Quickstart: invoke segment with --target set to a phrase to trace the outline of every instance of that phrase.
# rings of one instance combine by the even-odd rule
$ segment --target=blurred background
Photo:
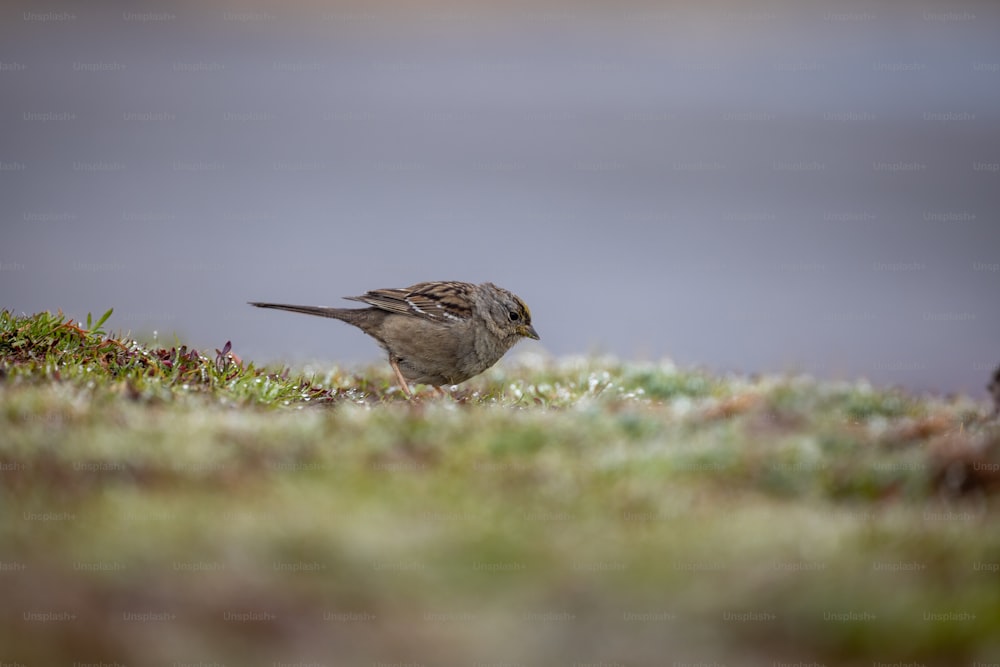
[[[5,3],[0,27],[0,307],[26,313],[60,309],[77,319],[115,307],[109,328],[212,348],[231,340],[238,355],[256,361],[361,363],[382,358],[373,341],[337,322],[250,308],[248,299],[338,306],[340,296],[434,279],[489,280],[515,291],[530,304],[542,341],[518,347],[557,355],[607,353],[634,360],[672,359],[721,371],[806,373],[984,397],[987,376],[1000,359],[1000,39],[1000,4],[988,2],[565,3],[229,3]]]

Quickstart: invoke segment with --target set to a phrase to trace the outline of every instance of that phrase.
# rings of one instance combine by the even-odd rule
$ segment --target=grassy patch
[[[790,377],[720,378],[698,371],[597,360],[504,364],[461,386],[450,399],[403,400],[386,368],[308,374],[259,367],[240,359],[228,344],[205,354],[182,346],[163,350],[104,333],[102,320],[81,325],[50,314],[21,317],[0,315],[0,659],[28,664],[315,663],[503,664],[826,663],[992,661],[1000,650],[1000,534],[995,529],[1000,471],[1000,429],[977,404]]]

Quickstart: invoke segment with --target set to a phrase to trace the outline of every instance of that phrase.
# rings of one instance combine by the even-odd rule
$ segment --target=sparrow
[[[409,397],[413,395],[408,383],[428,384],[442,395],[441,386],[459,384],[491,367],[521,338],[541,339],[532,325],[530,310],[523,300],[511,292],[488,282],[480,284],[452,281],[420,282],[407,288],[378,289],[344,299],[366,303],[366,308],[339,308],[256,302],[249,302],[252,306],[282,310],[337,319],[357,327],[377,341],[387,354],[389,363],[403,392]]]

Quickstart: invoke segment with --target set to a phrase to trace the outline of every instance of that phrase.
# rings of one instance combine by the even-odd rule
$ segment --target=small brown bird
[[[419,283],[406,288],[377,289],[346,299],[366,303],[371,307],[352,309],[251,302],[251,305],[339,319],[357,327],[377,340],[388,355],[388,359],[402,389],[408,397],[413,396],[407,382],[431,385],[441,394],[441,385],[458,384],[490,368],[521,338],[540,339],[532,325],[530,312],[526,304],[514,294],[491,283],[476,284],[449,281]]]

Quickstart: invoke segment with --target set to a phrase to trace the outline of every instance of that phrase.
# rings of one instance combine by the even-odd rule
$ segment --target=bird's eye
[[[520,321],[521,317],[519,313],[515,311],[509,311],[509,317],[510,321],[515,322]]]

